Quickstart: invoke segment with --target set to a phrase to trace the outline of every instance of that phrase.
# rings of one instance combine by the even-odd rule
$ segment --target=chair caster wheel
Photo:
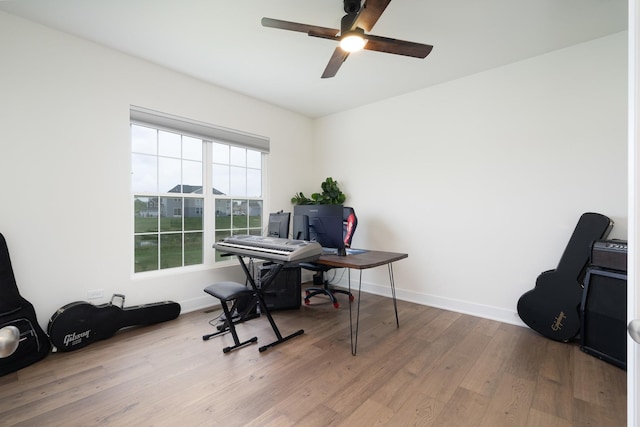
[[[307,296],[310,294],[310,291],[306,290],[305,293]]]
[[[333,304],[336,309],[339,308],[339,304],[340,303],[336,302]]]
[[[304,299],[305,306],[306,305],[310,305],[310,300],[308,299]]]
[[[349,301],[352,302],[356,299],[354,297],[353,295],[349,295]]]

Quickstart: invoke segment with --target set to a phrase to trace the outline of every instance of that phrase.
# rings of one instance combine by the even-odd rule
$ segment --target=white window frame
[[[158,269],[141,272],[135,272],[135,248],[133,242],[135,238],[134,219],[134,192],[130,189],[132,223],[131,266],[132,274],[136,276],[169,272],[173,273],[186,270],[221,267],[237,262],[234,257],[221,261],[216,261],[213,246],[216,234],[215,223],[215,208],[217,199],[258,200],[262,201],[262,229],[264,230],[268,218],[266,202],[266,192],[268,175],[267,170],[267,156],[269,152],[270,142],[268,138],[179,117],[131,105],[130,114],[130,123],[176,133],[202,139],[204,144],[203,155],[203,206],[204,211],[203,220],[203,264],[176,267],[162,269],[158,265]],[[261,152],[261,195],[257,197],[225,195],[214,195],[212,184],[212,142],[254,150]],[[179,197],[185,197],[182,192]]]

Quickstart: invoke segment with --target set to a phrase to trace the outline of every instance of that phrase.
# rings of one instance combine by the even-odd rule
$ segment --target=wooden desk
[[[376,267],[384,265],[388,265],[389,276],[395,313],[397,328],[399,324],[392,263],[408,257],[409,254],[368,250],[361,250],[354,249],[355,253],[349,253],[345,256],[331,255],[321,255],[319,259],[314,263],[340,268],[344,268],[348,269],[348,281],[349,293],[351,290],[351,269],[359,269],[358,296],[355,332],[353,327],[352,304],[349,304],[351,347],[352,355],[356,356],[359,320],[361,288],[362,280],[362,270]]]

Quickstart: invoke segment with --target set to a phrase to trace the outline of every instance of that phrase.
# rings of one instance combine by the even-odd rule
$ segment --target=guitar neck
[[[162,322],[174,319],[180,314],[180,304],[173,302],[162,302],[157,303],[134,306],[122,309],[120,323],[121,327],[128,327],[142,325],[148,325]]]
[[[595,213],[585,213],[581,217],[565,249],[556,269],[557,273],[563,276],[577,280],[583,276],[590,258],[592,242],[605,238],[609,233],[612,227],[613,223],[609,218],[603,215]]]

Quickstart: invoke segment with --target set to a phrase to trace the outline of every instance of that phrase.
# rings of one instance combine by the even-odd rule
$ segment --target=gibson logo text
[[[77,334],[74,332],[70,334],[65,335],[64,340],[64,345],[66,346],[73,345],[77,344],[81,342],[83,338],[88,338],[90,335],[91,330],[90,329],[83,332]]]
[[[552,324],[551,329],[554,331],[558,331],[563,327],[562,322],[566,317],[566,316],[562,310],[554,320],[556,321]]]

